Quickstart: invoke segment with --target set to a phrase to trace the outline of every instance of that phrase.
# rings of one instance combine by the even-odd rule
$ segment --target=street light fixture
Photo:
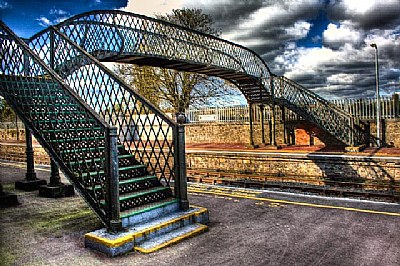
[[[376,84],[376,117],[377,137],[377,147],[379,147],[381,146],[381,142],[380,137],[381,139],[380,120],[380,102],[379,83],[379,74],[378,55],[378,48],[376,43],[372,43],[369,45],[373,48],[375,48],[375,64]]]

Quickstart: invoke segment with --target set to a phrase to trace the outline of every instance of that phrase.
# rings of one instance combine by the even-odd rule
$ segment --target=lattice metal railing
[[[61,32],[65,33],[70,39],[100,60],[117,61],[121,59],[121,63],[127,56],[159,58],[150,64],[155,65],[160,64],[165,60],[171,63],[167,67],[178,67],[182,61],[197,66],[197,72],[201,69],[219,69],[219,74],[215,70],[213,75],[220,75],[222,70],[227,70],[234,81],[240,82],[234,78],[239,72],[253,78],[263,77],[262,83],[265,89],[269,91],[269,84],[268,80],[270,71],[265,63],[257,54],[246,48],[207,34],[205,34],[159,20],[135,14],[114,10],[112,11],[98,11],[81,14],[65,21],[57,26]],[[163,63],[163,67],[169,63]]]
[[[120,11],[96,11],[78,15],[61,23],[57,27],[70,39],[100,60],[108,61],[131,62],[197,72],[221,77],[231,81],[237,85],[250,103],[271,104],[273,98],[279,99],[281,95],[275,95],[270,86],[272,77],[268,68],[264,61],[254,52],[246,48],[215,37],[155,19]],[[276,102],[301,114],[305,119],[309,119],[342,141],[350,145],[362,140],[354,140],[353,136],[361,134],[353,125],[353,120],[347,114],[339,111],[317,95],[286,79],[285,84],[279,89],[279,84],[275,84],[275,94],[284,91],[285,100]],[[36,38],[43,38],[39,34]]]
[[[307,120],[313,122],[330,133],[344,143],[352,145],[358,145],[366,143],[366,137],[364,125],[357,119],[337,106],[320,97],[291,80],[284,77],[279,77],[273,76],[273,85],[275,98],[276,102],[287,106]]]
[[[147,165],[150,172],[156,174],[163,182],[169,186],[171,181],[175,179],[178,169],[174,166],[177,162],[178,128],[176,123],[139,95],[91,55],[73,42],[56,28],[52,28],[31,39],[29,45],[45,62],[53,67],[58,74],[73,88],[76,93],[104,119],[111,124],[117,126],[119,130],[119,142],[141,163]]]
[[[0,20],[0,83],[1,93],[34,135],[41,145],[45,148],[89,204],[100,217],[104,224],[109,225],[111,218],[111,209],[103,206],[110,206],[110,188],[104,176],[111,176],[113,171],[110,166],[109,159],[113,149],[111,135],[112,128],[95,112],[49,67],[19,38],[6,26]],[[93,191],[94,186],[101,186],[100,192],[103,196],[105,203],[100,200]],[[93,158],[100,158],[96,163]]]

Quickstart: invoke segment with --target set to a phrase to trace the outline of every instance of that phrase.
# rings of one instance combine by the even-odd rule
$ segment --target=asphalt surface
[[[350,199],[327,198],[278,192],[189,184],[189,199],[191,204],[208,208],[210,213],[209,231],[203,234],[148,255],[133,253],[122,257],[110,258],[83,247],[83,234],[101,226],[96,217],[79,196],[61,199],[51,199],[39,198],[36,192],[22,192],[13,190],[13,182],[24,177],[24,167],[0,161],[0,180],[6,191],[17,193],[21,205],[0,210],[0,226],[1,230],[0,265],[375,265],[400,265],[400,204],[383,203]],[[37,169],[38,176],[49,180],[49,167],[40,167],[44,170]]]

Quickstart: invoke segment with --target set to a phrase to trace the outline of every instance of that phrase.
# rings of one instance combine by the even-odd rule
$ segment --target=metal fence
[[[238,105],[240,106],[217,107],[213,107],[198,109],[188,109],[186,112],[186,116],[189,123],[200,123],[223,122],[249,122],[249,106],[245,105]],[[261,109],[257,106],[253,105],[253,121],[258,122],[261,118]],[[265,106],[264,111],[264,116],[265,120],[271,120],[272,111],[272,107],[268,106]],[[285,112],[280,107],[276,106],[275,110],[275,114],[276,120],[281,120]],[[285,115],[288,119],[289,116],[291,120],[297,119],[297,115],[290,111],[286,111]]]
[[[239,106],[217,107],[213,107],[198,109],[192,109],[190,108],[185,112],[189,123],[201,123],[224,122],[249,122],[249,105],[241,105]],[[362,120],[371,120],[376,119],[376,100],[372,98],[367,98],[365,99],[351,99],[331,100],[331,103],[336,105],[356,117]],[[399,98],[396,94],[391,97],[381,97],[381,118],[386,119],[400,118],[400,107]],[[296,114],[289,110],[284,110],[277,106],[275,110],[275,116],[277,121],[281,121],[284,115],[286,121],[301,119]],[[261,115],[260,108],[257,106],[253,106],[254,122],[260,121]],[[272,109],[270,106],[265,106],[264,115],[265,120],[271,120]]]

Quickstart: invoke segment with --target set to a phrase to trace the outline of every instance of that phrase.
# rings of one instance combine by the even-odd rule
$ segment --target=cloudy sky
[[[152,16],[156,13],[166,13],[177,8],[199,8],[213,17],[216,26],[222,33],[222,38],[247,46],[261,55],[275,74],[287,76],[326,98],[348,98],[375,97],[374,48],[370,47],[371,42],[377,44],[379,53],[381,94],[391,95],[395,92],[400,92],[400,0],[241,0],[89,0],[70,1],[64,0],[41,0],[39,6],[36,1],[22,0],[0,0],[0,18],[22,37],[29,37],[38,31],[49,25],[57,23],[72,15],[87,11],[99,9],[119,9]]]

